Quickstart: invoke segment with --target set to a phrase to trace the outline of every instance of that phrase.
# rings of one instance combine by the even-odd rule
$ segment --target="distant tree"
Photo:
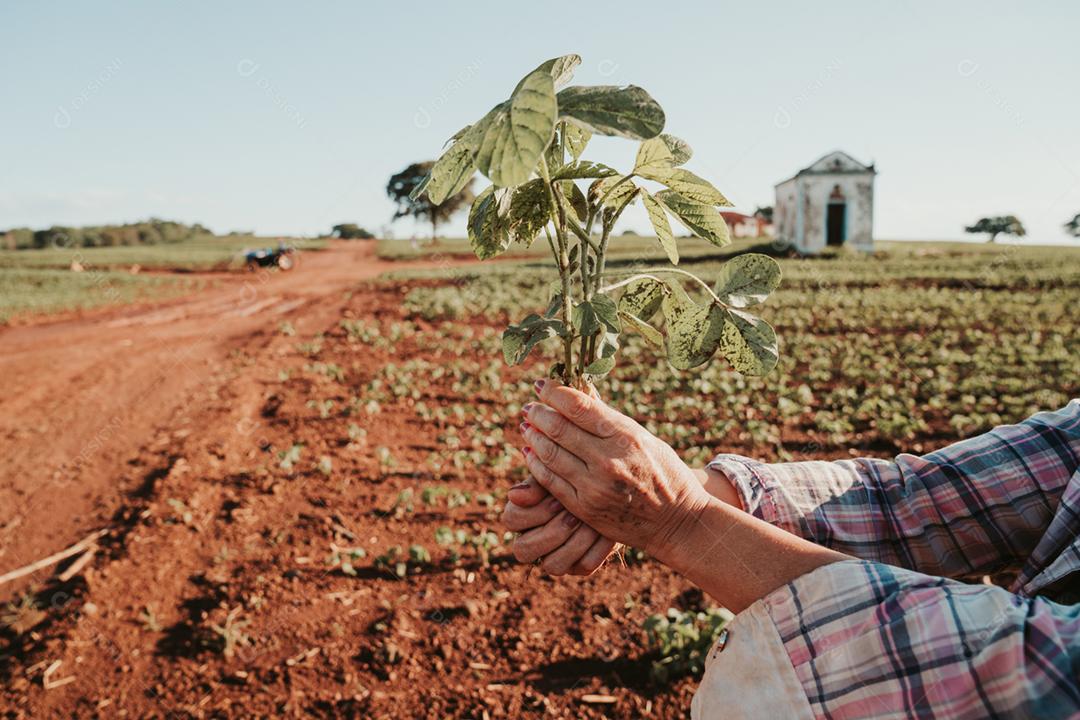
[[[1071,236],[1080,238],[1080,213],[1078,213],[1064,225],[1067,232]]]
[[[1021,222],[1016,216],[1008,215],[1006,216],[995,216],[980,218],[974,225],[965,227],[965,232],[974,234],[989,233],[988,242],[993,243],[999,234],[1012,235],[1018,237],[1026,236],[1026,231]]]
[[[412,164],[391,177],[387,187],[387,195],[398,205],[394,215],[395,220],[402,217],[411,216],[419,220],[424,219],[431,223],[433,242],[436,237],[438,224],[447,220],[462,208],[471,204],[474,198],[471,181],[455,195],[449,197],[440,205],[433,205],[426,194],[415,200],[408,197],[423,180],[433,165],[433,161]]]
[[[759,218],[769,223],[773,223],[773,206],[759,206],[754,212],[754,217]]]
[[[344,223],[333,226],[331,236],[343,239],[373,239],[375,235],[353,223]]]

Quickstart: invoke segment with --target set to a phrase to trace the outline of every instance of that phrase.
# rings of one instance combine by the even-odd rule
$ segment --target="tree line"
[[[198,223],[189,224],[152,218],[141,222],[113,225],[75,227],[55,225],[46,229],[35,230],[25,227],[15,228],[0,232],[0,246],[9,250],[55,248],[98,247],[164,244],[181,242],[214,235],[210,230]]]

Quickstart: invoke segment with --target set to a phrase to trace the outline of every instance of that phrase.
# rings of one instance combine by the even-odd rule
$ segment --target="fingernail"
[[[553,512],[557,512],[562,509],[561,502],[557,499],[551,496],[546,504],[549,511]]]
[[[522,422],[519,426],[519,430],[523,436],[531,426],[528,422]]]
[[[527,446],[526,446],[522,448],[522,451],[525,456],[528,456],[532,451],[531,447]]]
[[[522,482],[511,487],[510,489],[511,491],[516,490],[527,490],[532,486],[527,482]]]
[[[580,520],[576,517],[568,513],[563,517],[563,524],[570,528],[573,528],[580,524]]]
[[[522,408],[522,415],[528,415],[532,408],[535,407],[535,403],[530,402],[525,404]]]
[[[534,382],[534,389],[537,394],[541,393],[547,381],[543,379],[540,379]]]

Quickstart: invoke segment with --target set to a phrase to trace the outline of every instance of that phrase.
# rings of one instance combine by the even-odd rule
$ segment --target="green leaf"
[[[642,278],[628,284],[619,301],[618,310],[623,313],[631,315],[646,321],[652,318],[660,308],[664,295],[664,287],[662,283],[652,278]]]
[[[715,245],[722,247],[730,244],[731,240],[726,223],[714,206],[693,201],[671,190],[665,190],[655,194],[655,198],[661,202],[689,231],[702,238],[708,240]]]
[[[552,180],[569,179],[602,178],[618,175],[617,171],[610,167],[601,163],[589,161],[575,161],[562,167],[551,176]]]
[[[638,173],[643,177],[665,184],[672,190],[692,201],[707,205],[730,207],[731,204],[724,195],[706,180],[687,170],[680,168],[664,169],[647,169]]]
[[[459,140],[452,145],[434,164],[429,175],[430,180],[426,185],[428,196],[432,203],[436,205],[440,204],[463,189],[471,179],[476,169],[472,161],[473,150],[466,143]]]
[[[665,133],[658,136],[665,144],[670,152],[675,166],[683,165],[691,159],[693,152],[691,148],[687,142],[675,136]]]
[[[621,329],[617,306],[610,298],[604,295],[597,294],[591,300],[579,302],[573,309],[572,316],[572,325],[579,334],[587,337],[595,334],[606,328],[610,332],[618,333]]]
[[[552,175],[566,163],[566,154],[563,139],[560,132],[557,129],[552,139],[543,154],[549,170]]]
[[[615,366],[616,362],[614,356],[610,356],[596,359],[585,368],[583,373],[594,376],[603,376],[609,373]]]
[[[623,176],[611,176],[594,181],[589,188],[589,198],[594,204],[599,203],[603,198],[603,204],[607,207],[617,208],[627,201],[632,199],[638,188],[632,181],[628,180],[623,181]],[[604,199],[610,189],[611,193]]]
[[[634,172],[638,174],[644,174],[654,171],[662,171],[671,169],[674,164],[674,157],[665,142],[659,136],[642,142],[639,146],[635,161]]]
[[[734,257],[726,262],[721,269],[714,287],[714,292],[727,305],[737,308],[748,307],[762,302],[779,286],[781,279],[781,268],[774,259],[766,255],[755,253],[749,253]]]
[[[623,322],[625,327],[629,327],[635,330],[640,334],[653,346],[659,348],[663,348],[664,341],[663,336],[657,329],[637,316],[624,312],[620,311],[619,316]]]
[[[490,186],[475,198],[470,211],[468,221],[468,233],[472,249],[478,258],[482,260],[497,256],[508,249],[510,242],[510,237],[503,219],[499,215],[497,206],[502,198],[502,194],[496,195],[494,186]]]
[[[598,341],[596,358],[584,368],[585,374],[600,377],[610,372],[616,366],[615,356],[619,346],[619,332],[605,331],[600,336]]]
[[[523,79],[506,105],[497,107],[477,147],[474,163],[495,185],[503,187],[521,184],[528,180],[553,135],[558,110],[551,74],[539,69]]]
[[[415,201],[426,191],[431,179],[431,174],[429,171],[413,189],[408,196],[410,200]]]
[[[563,126],[563,141],[566,148],[575,161],[579,159],[592,136],[591,132],[573,123],[566,122]]]
[[[506,228],[511,240],[530,245],[550,219],[550,206],[543,180],[538,178],[529,181],[513,189],[509,209],[506,216]]]
[[[511,365],[521,364],[536,345],[549,338],[564,335],[564,326],[561,320],[541,317],[535,314],[530,314],[519,324],[509,326],[502,335],[502,345],[505,361]]]
[[[714,304],[704,307],[693,302],[678,283],[673,282],[668,285],[669,293],[665,295],[662,306],[667,325],[668,361],[678,369],[685,370],[702,365],[710,359],[719,347],[724,336],[726,317],[725,309]]]
[[[584,222],[588,214],[588,202],[584,194],[578,186],[572,180],[563,180],[558,183],[561,190],[561,196],[563,200],[564,206],[568,212],[572,212],[580,222]]]
[[[448,145],[457,141],[463,137],[471,130],[472,126],[470,125],[466,125],[449,138],[444,145]]]
[[[778,361],[777,339],[773,328],[765,321],[751,314],[732,309],[725,312],[726,318],[720,348],[721,354],[726,357],[737,371],[746,375],[757,376],[765,375],[775,367]]]
[[[547,318],[554,318],[562,308],[563,296],[561,292],[554,292],[549,302],[548,308],[545,310],[544,317]]]
[[[693,153],[686,142],[674,136],[662,133],[656,137],[642,142],[639,147],[635,162],[634,173],[646,177],[651,173],[663,173],[687,162]]]
[[[574,71],[579,64],[583,61],[579,54],[569,54],[546,61],[537,67],[534,72],[545,72],[549,73],[553,81],[554,88],[558,89],[564,86],[572,79]]]
[[[586,129],[603,135],[624,137],[637,140],[643,140],[654,137],[663,130],[665,115],[659,104],[642,88],[634,86],[573,86],[558,92],[558,105],[560,116],[572,120]]]
[[[679,261],[679,256],[676,242],[663,206],[644,189],[641,193],[641,197],[653,228],[671,263],[677,265]]]

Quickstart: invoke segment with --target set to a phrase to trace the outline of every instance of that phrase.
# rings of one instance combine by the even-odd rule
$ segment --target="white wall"
[[[802,253],[818,253],[826,247],[826,224],[828,203],[835,187],[839,186],[846,203],[846,223],[845,246],[860,250],[869,251],[873,249],[873,191],[874,173],[808,174],[796,177],[777,186],[774,216],[777,240],[790,242]]]
[[[774,214],[773,219],[775,236],[778,244],[786,243],[787,244],[798,245],[799,239],[799,232],[797,226],[797,194],[796,179],[792,178],[776,187],[776,199],[774,205]]]

